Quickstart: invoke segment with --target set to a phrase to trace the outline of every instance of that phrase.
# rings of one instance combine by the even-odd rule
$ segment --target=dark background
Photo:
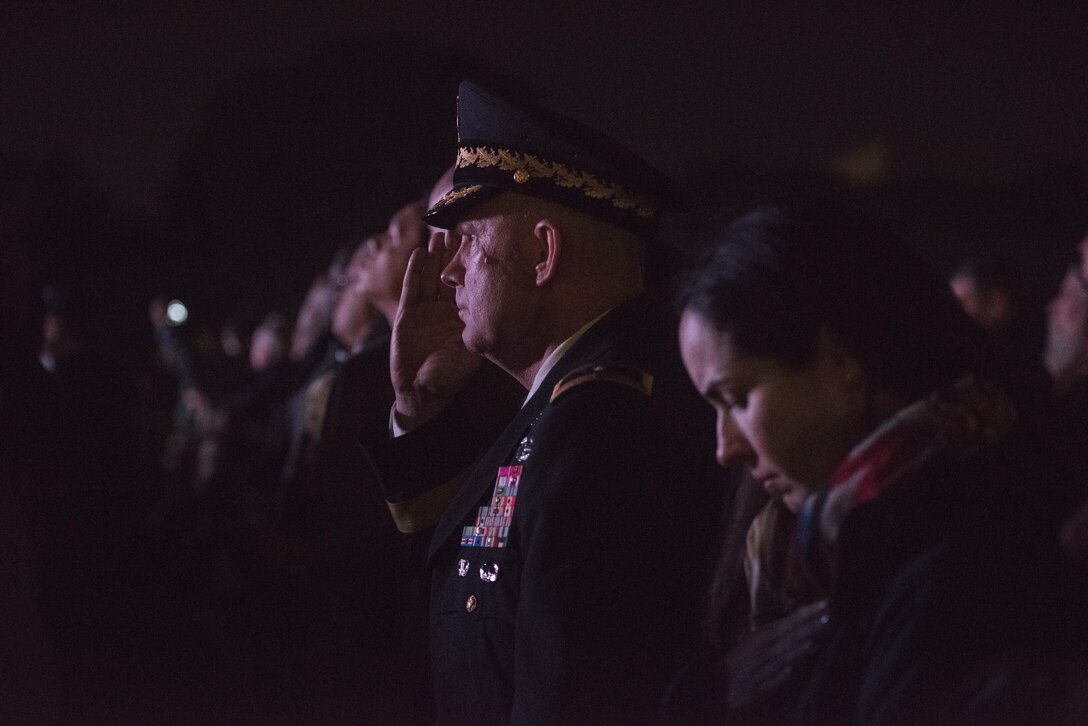
[[[706,229],[764,199],[787,190],[833,190],[895,228],[945,272],[966,254],[997,250],[1023,265],[1037,306],[1048,296],[1086,223],[1088,143],[1082,130],[1087,111],[1088,13],[1076,4],[975,4],[799,10],[775,3],[444,3],[235,2],[223,4],[18,2],[5,4],[0,20],[0,225],[28,243],[33,282],[73,281],[113,312],[122,330],[140,324],[150,295],[161,290],[187,301],[197,321],[290,308],[336,245],[382,227],[392,211],[427,187],[453,157],[456,84],[465,74],[513,88],[616,136],[675,176],[691,196],[693,215],[669,225],[674,237]]]
[[[358,723],[363,707],[373,708],[372,626],[361,608],[388,606],[346,558],[326,557],[356,542],[337,530],[360,532],[350,506],[330,518],[281,504],[279,473],[287,444],[274,427],[301,381],[292,367],[280,379],[251,375],[216,352],[215,327],[232,317],[254,321],[272,309],[291,315],[312,275],[326,266],[335,248],[384,227],[391,212],[423,192],[454,158],[456,87],[466,75],[521,93],[617,136],[677,178],[691,199],[691,215],[669,219],[667,234],[681,246],[763,199],[789,192],[843,197],[894,228],[945,273],[964,255],[985,251],[1006,253],[1023,266],[1038,313],[1088,225],[1088,144],[1085,140],[1088,11],[1039,2],[1021,12],[999,3],[799,11],[771,3],[459,3],[356,2],[98,3],[0,2],[0,552],[0,590],[10,601],[0,622],[0,682],[15,673],[24,680],[0,701],[3,723]],[[47,375],[38,363],[45,285],[57,282],[66,322],[92,346]],[[171,351],[192,351],[200,364],[187,374],[153,345],[147,302],[157,292],[184,299],[193,314]],[[196,470],[207,458],[230,463],[211,484],[197,482]],[[240,437],[205,419],[243,411]],[[205,385],[214,416],[189,389]],[[415,692],[412,705],[425,712],[430,699]]]

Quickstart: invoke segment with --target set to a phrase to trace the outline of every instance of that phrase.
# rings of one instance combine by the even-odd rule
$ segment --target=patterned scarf
[[[778,498],[771,498],[751,523],[747,532],[744,568],[749,594],[749,625],[752,630],[773,622],[793,612],[802,605],[814,601],[825,594],[809,576],[792,547],[794,526],[797,515],[792,512]]]
[[[836,542],[843,521],[856,506],[877,498],[886,492],[909,481],[915,473],[940,455],[961,461],[1003,438],[1009,431],[1016,417],[1015,407],[1007,395],[971,376],[965,377],[902,409],[882,424],[868,437],[856,446],[834,472],[829,492],[808,496],[798,515],[795,541],[804,562],[823,580],[827,573],[818,561],[817,550],[826,553]]]

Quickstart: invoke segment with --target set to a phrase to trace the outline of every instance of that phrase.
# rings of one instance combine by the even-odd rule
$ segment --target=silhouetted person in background
[[[42,599],[43,574],[38,546],[41,537],[32,525],[41,523],[39,517],[32,518],[28,507],[43,481],[46,450],[42,446],[43,423],[34,398],[44,384],[46,375],[35,356],[38,340],[33,330],[34,277],[28,248],[19,232],[5,228],[0,235],[0,443],[0,561],[0,591],[5,595],[0,630],[0,723],[38,725],[55,724],[60,716],[62,694],[59,687],[57,653],[46,625]]]
[[[345,350],[345,358],[311,383],[313,413],[309,441],[297,490],[287,501],[286,513],[308,543],[312,560],[305,578],[309,588],[321,592],[311,596],[303,620],[313,624],[307,696],[321,713],[339,709],[376,722],[428,723],[431,716],[426,663],[421,654],[425,616],[408,590],[415,572],[380,490],[363,461],[362,444],[387,438],[393,393],[389,375],[390,330],[386,315],[395,310],[409,254],[425,241],[424,202],[415,201],[394,212],[386,229],[367,238],[355,251],[347,268],[345,285],[333,315],[331,330]]]
[[[1050,418],[1059,444],[1074,474],[1088,492],[1088,279],[1084,277],[1088,262],[1088,247],[1081,245],[1082,257],[1068,267],[1057,291],[1047,306],[1047,335],[1043,358],[1043,363],[1051,379],[1053,396],[1051,402]]]
[[[310,386],[345,359],[347,354],[342,343],[332,331],[333,316],[346,282],[346,269],[354,248],[342,244],[334,254],[326,271],[315,276],[295,320],[289,357],[292,364],[292,374],[287,385],[291,390],[286,406],[289,443],[280,474],[278,488],[280,496],[297,486],[310,440],[312,412],[315,406],[323,407],[322,387],[314,393],[318,399],[312,399]]]
[[[123,652],[131,634],[137,524],[134,493],[136,445],[134,431],[136,400],[129,374],[106,345],[103,300],[88,291],[71,286],[51,285],[42,293],[45,306],[39,359],[46,373],[35,396],[38,427],[34,468],[39,479],[26,495],[30,527],[40,557],[42,614],[58,663],[64,718],[94,720],[90,715],[105,709],[122,683]]]
[[[1013,371],[1009,377],[1018,379],[1018,394],[1035,401],[1044,400],[1048,386],[1045,373],[1040,367],[1039,361],[1043,343],[1043,334],[1038,320],[1027,309],[1020,272],[1010,260],[993,255],[972,257],[964,260],[949,279],[950,288],[966,313],[987,331],[990,344],[994,346],[997,352],[1004,355]]]
[[[1002,258],[994,257],[975,257],[964,260],[950,279],[950,286],[966,313],[987,330],[996,331],[1004,330],[1015,321],[1020,312],[1020,282],[1011,264]]]

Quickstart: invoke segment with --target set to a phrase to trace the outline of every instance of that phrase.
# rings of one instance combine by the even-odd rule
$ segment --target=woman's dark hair
[[[986,357],[984,340],[951,295],[946,281],[896,238],[878,226],[839,209],[769,205],[744,214],[716,236],[687,277],[680,300],[682,309],[697,312],[727,337],[740,354],[774,358],[792,366],[812,361],[821,329],[852,353],[874,382],[895,394],[918,397],[966,372],[981,372]]]

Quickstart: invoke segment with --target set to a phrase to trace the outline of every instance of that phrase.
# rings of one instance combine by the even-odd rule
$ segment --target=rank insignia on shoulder
[[[553,389],[550,399],[551,404],[572,389],[583,384],[595,382],[604,382],[622,385],[640,392],[647,396],[651,396],[654,378],[652,374],[634,367],[620,364],[604,363],[584,366],[573,370],[558,382]]]

